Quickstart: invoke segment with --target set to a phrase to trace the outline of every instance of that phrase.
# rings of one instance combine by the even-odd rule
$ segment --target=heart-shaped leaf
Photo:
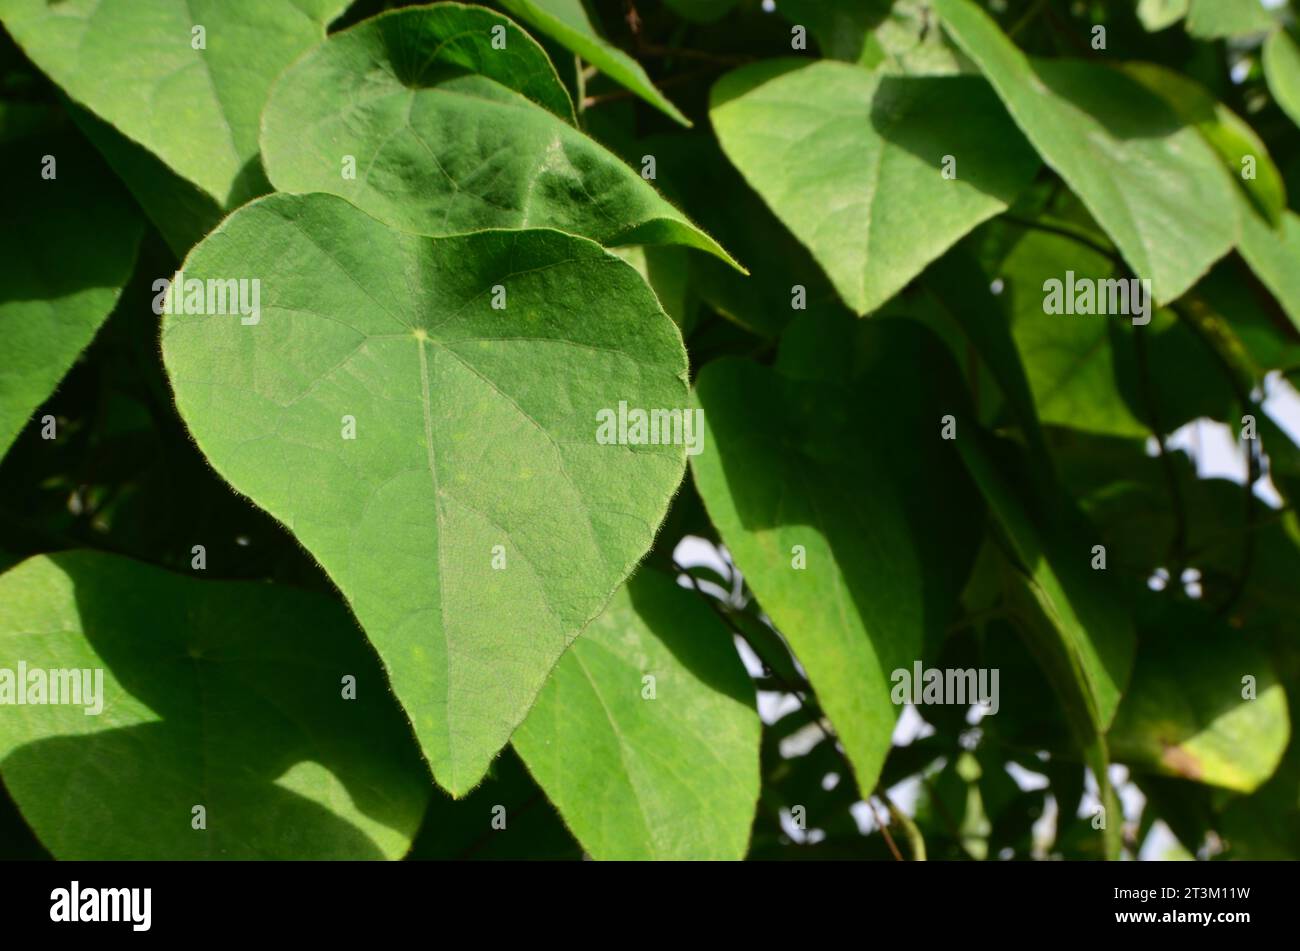
[[[259,118],[273,80],[288,65],[325,35],[325,26],[347,6],[347,0],[145,0],[0,0],[0,19],[27,55],[76,101],[160,158],[173,171],[201,188],[222,207],[230,207],[257,191],[261,172],[257,165]]]
[[[949,442],[941,438],[944,414],[968,421],[957,369],[935,335],[908,320],[796,320],[785,337],[778,371],[747,360],[726,358],[705,366],[695,389],[708,426],[704,452],[692,458],[692,473],[713,522],[765,611],[789,641],[850,759],[862,793],[871,792],[890,744],[899,709],[890,698],[892,671],[911,668],[926,649],[937,647],[973,557],[982,523],[982,508]]]
[[[1002,33],[988,14],[968,0],[933,0],[947,30],[983,71],[1030,142],[1080,199],[1110,237],[1138,277],[1151,280],[1154,299],[1161,305],[1176,299],[1236,243],[1238,211],[1232,184],[1211,147],[1160,98],[1119,70],[1095,63],[1071,60],[1031,60]]]
[[[183,419],[213,465],[234,486],[287,526],[330,574],[377,648],[439,782],[458,796],[471,788],[524,716],[552,666],[649,547],[684,468],[685,452],[664,426],[659,444],[647,444],[649,429],[598,432],[602,411],[682,411],[687,402],[685,354],[679,333],[634,269],[589,241],[550,231],[487,232],[437,239],[396,232],[332,195],[272,196],[243,207],[194,250],[183,266],[185,282],[259,278],[260,316],[173,314],[164,320],[163,353]]]
[[[0,577],[0,689],[23,690],[29,705],[0,707],[0,773],[23,814],[45,846],[59,859],[349,859],[402,857],[416,833],[430,789],[426,770],[374,656],[344,609],[318,594],[259,583],[201,581],[104,553],[68,552],[29,559]],[[42,704],[32,705],[39,682],[45,682]]]
[[[511,742],[589,854],[595,859],[742,859],[746,853],[759,787],[759,745],[761,726],[754,704],[753,687],[737,655],[729,632],[706,603],[659,572],[643,570],[614,597],[609,607],[566,652]]]
[[[647,181],[573,126],[568,98],[543,50],[507,20],[484,9],[441,4],[386,13],[332,36],[284,73],[273,91],[264,116],[262,146],[269,178],[280,191],[335,193],[392,226],[423,234],[441,235],[495,228],[552,227],[609,245],[675,243],[703,249],[730,262],[726,252],[656,193]],[[494,30],[505,30],[504,49],[494,47]]]
[[[867,314],[884,303],[976,225],[1006,209],[1037,168],[1038,161],[985,82],[976,77],[888,77],[842,63],[771,60],[744,67],[726,75],[712,90],[710,116],[726,155],[784,223],[813,253],[846,303],[859,314]]]
[[[0,365],[0,456],[4,455],[36,409],[51,393],[110,313],[133,267],[142,224],[128,197],[83,140],[63,129],[0,141],[0,179],[9,184],[0,207],[0,331],[4,336],[5,357]]]

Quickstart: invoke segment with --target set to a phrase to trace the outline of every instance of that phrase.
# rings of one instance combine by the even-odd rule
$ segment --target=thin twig
[[[1008,38],[1013,38],[1041,12],[1047,0],[1036,0],[1036,2],[1030,5],[1016,23],[1009,28],[1006,32]]]
[[[586,86],[588,78],[580,57],[575,54],[574,59],[577,108],[578,115],[580,122],[586,107],[587,100],[586,91]]]
[[[674,570],[685,575],[698,595],[703,598],[709,607],[734,636],[740,637],[761,660],[762,654],[746,634],[730,617],[727,612],[718,606],[717,599],[707,594],[699,585],[697,579],[673,558],[672,563]],[[763,662],[773,680],[785,691],[795,696],[803,704],[805,699],[800,688],[790,683],[768,664]]]
[[[893,857],[897,861],[903,861],[903,858],[889,830],[874,801],[873,797],[867,797],[866,800],[876,820],[878,828],[882,834]]]

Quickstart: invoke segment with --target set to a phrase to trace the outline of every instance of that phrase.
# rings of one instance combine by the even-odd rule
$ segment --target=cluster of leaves
[[[0,667],[103,669],[103,714],[68,705],[0,706],[0,853],[10,857],[526,858],[1107,857],[1137,854],[1159,820],[1184,852],[1204,857],[1300,857],[1300,753],[1287,713],[1300,695],[1300,449],[1262,405],[1300,366],[1300,149],[1300,55],[1288,6],[1245,0],[619,0],[501,0],[493,5],[322,0],[0,0],[0,329]],[[964,704],[920,704],[901,727],[893,672],[917,666],[999,672],[999,709],[981,718]],[[1150,323],[1046,313],[1047,281],[1146,281],[1154,298]],[[600,415],[622,405],[704,419],[700,453],[676,441],[610,445],[595,436]],[[1205,418],[1232,426],[1245,480],[1206,479],[1170,435]],[[185,306],[187,285],[259,283],[256,314]]]

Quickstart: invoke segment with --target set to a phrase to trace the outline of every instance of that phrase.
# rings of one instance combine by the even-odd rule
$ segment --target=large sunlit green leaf
[[[982,519],[980,506],[949,441],[942,440],[943,415],[969,420],[957,370],[936,336],[913,322],[891,319],[861,323],[844,320],[796,320],[784,341],[778,370],[730,357],[703,367],[695,388],[708,428],[705,451],[691,460],[694,478],[714,525],[765,611],[789,641],[847,753],[862,791],[873,789],[900,709],[890,701],[891,672],[911,665],[939,641],[973,556]]]
[[[725,252],[654,191],[648,181],[573,126],[567,96],[546,56],[531,38],[495,13],[454,3],[387,13],[331,37],[288,70],[274,88],[264,119],[262,143],[268,175],[278,189],[298,193],[318,191],[339,195],[392,226],[419,233],[441,235],[493,228],[549,227],[588,237],[606,245],[675,243],[700,248],[730,261]],[[506,49],[492,48],[494,29],[505,29]]]
[[[1014,119],[1048,164],[1061,176],[1111,238],[1138,277],[1151,280],[1155,301],[1162,304],[1177,298],[1237,242],[1238,212],[1233,187],[1211,147],[1161,99],[1121,71],[1098,63],[1073,60],[1030,60],[1004,35],[986,13],[969,0],[933,0],[947,30],[990,80]]]
[[[348,5],[344,0],[131,0],[0,0],[0,20],[29,57],[74,99],[227,208],[265,188],[257,158],[259,118],[276,75],[325,35],[325,26]]]
[[[87,144],[67,129],[47,128],[36,134],[0,138],[0,179],[6,183],[6,194],[0,205],[0,331],[5,355],[0,361],[0,457],[7,451],[39,405],[47,399],[112,310],[134,264],[142,225],[130,200]],[[52,169],[52,179],[42,175]]]
[[[634,269],[589,241],[550,231],[487,232],[437,239],[396,232],[332,195],[275,195],[243,207],[194,250],[182,267],[187,280],[260,277],[260,321],[234,316],[178,314],[164,318],[163,353],[181,415],[216,471],[290,529],[332,577],[381,655],[438,781],[457,796],[471,789],[530,706],[553,664],[647,550],[685,467],[684,430],[654,445],[629,427],[621,444],[596,439],[602,409],[679,410],[687,404],[686,359],[678,331]]]
[[[643,570],[615,596],[607,610],[571,645],[543,687],[530,714],[513,736],[513,745],[587,851],[595,859],[742,859],[746,853],[759,787],[758,757],[761,726],[754,705],[753,687],[736,653],[731,634],[701,597],[658,572]]]
[[[113,555],[79,551],[32,558],[0,576],[0,668],[33,670],[89,671],[91,693],[81,693],[81,703],[0,706],[0,773],[25,818],[56,858],[67,859],[400,859],[416,833],[431,788],[415,742],[361,633],[341,605],[317,594],[259,583],[196,580]],[[346,678],[354,678],[355,699],[345,699]],[[202,806],[206,828],[196,828],[195,806]]]
[[[710,115],[718,137],[729,158],[784,223],[810,249],[848,305],[861,315],[877,309],[974,226],[1006,209],[1037,168],[1038,161],[985,82],[976,77],[903,77],[874,74],[845,63],[769,60],[731,72],[712,88]]]
[[[683,125],[690,126],[690,121],[657,88],[636,60],[604,39],[592,23],[582,0],[500,0],[501,7],[570,50],[613,80]]]

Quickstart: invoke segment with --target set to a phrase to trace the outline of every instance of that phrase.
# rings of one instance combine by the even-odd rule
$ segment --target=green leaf
[[[609,245],[674,243],[702,249],[730,262],[728,254],[656,193],[649,183],[572,125],[566,94],[542,48],[509,21],[485,9],[449,3],[389,12],[332,36],[285,72],[273,91],[264,116],[262,144],[268,175],[278,190],[300,193],[318,191],[339,195],[393,227],[424,234],[441,235],[496,228],[552,227]],[[506,49],[493,49],[493,28],[505,29]],[[355,160],[355,177],[344,175],[348,157]]]
[[[1022,467],[1007,451],[976,428],[970,427],[956,441],[958,451],[1013,552],[1023,576],[1026,597],[1016,606],[1033,649],[1065,703],[1067,716],[1083,749],[1111,723],[1132,667],[1135,640],[1131,619],[1108,586],[1101,571],[1090,568],[1096,532],[1073,507],[1074,503],[1043,479],[1033,484],[1018,475]]]
[[[690,127],[692,123],[656,87],[637,61],[604,39],[591,21],[582,0],[499,0],[500,4],[511,14],[528,23],[595,67],[614,81],[684,126]]]
[[[790,643],[849,757],[861,791],[872,790],[888,749],[898,709],[891,700],[891,672],[911,665],[939,642],[974,554],[983,513],[949,443],[940,438],[943,414],[966,416],[957,370],[936,336],[908,320],[862,322],[797,320],[783,342],[780,371],[730,357],[703,367],[695,387],[709,429],[704,452],[692,458],[692,471],[710,517],[763,608]]]
[[[1096,779],[1103,809],[1109,818],[1102,834],[1102,853],[1108,858],[1118,858],[1122,847],[1122,813],[1108,774],[1110,759],[1104,732],[1112,721],[1132,669],[1135,640],[1131,618],[1102,572],[1089,567],[1095,552],[1096,532],[1051,475],[1027,469],[1007,444],[997,442],[973,425],[956,444],[966,468],[980,489],[1006,544],[1016,578],[1008,579],[1005,608],[1019,623],[1019,629],[1061,703],[1075,746]]]
[[[1001,313],[986,277],[973,257],[960,250],[955,250],[938,260],[925,274],[924,289],[937,300],[990,370],[993,378],[1039,460],[1049,465],[1040,422],[1028,378],[1016,346],[1007,317]],[[1001,293],[1007,293],[1007,286],[1002,286]]]
[[[812,34],[824,57],[856,63],[869,69],[919,75],[951,74],[962,71],[956,53],[940,31],[934,28],[927,0],[859,0],[849,3],[820,0],[783,0],[777,9],[791,22],[803,26]]]
[[[700,597],[659,572],[641,571],[566,651],[511,742],[588,853],[595,859],[742,859],[745,854],[759,790],[759,745],[761,726],[755,709],[753,688],[727,630]]]
[[[67,131],[51,131],[0,141],[0,179],[9,184],[0,211],[0,330],[4,336],[5,357],[0,366],[0,457],[6,453],[33,413],[48,397],[111,312],[133,268],[141,232],[140,221],[128,197],[83,140]],[[53,160],[54,177],[46,180],[47,157]]]
[[[745,66],[724,76],[712,90],[710,115],[721,144],[731,160],[782,221],[813,253],[846,303],[860,315],[877,309],[977,224],[1005,210],[1038,167],[1037,160],[984,82],[974,77],[896,77],[873,74],[846,64],[782,59]],[[943,174],[946,159],[955,159],[955,178]]]
[[[1289,210],[1284,211],[1280,229],[1275,230],[1248,209],[1242,214],[1242,239],[1238,250],[1257,277],[1273,295],[1295,327],[1300,331],[1300,268],[1296,265],[1300,258],[1300,216]]]
[[[1296,124],[1300,126],[1300,47],[1287,30],[1278,29],[1270,35],[1263,48],[1263,65],[1267,84],[1278,105]]]
[[[345,0],[192,0],[183,4],[165,0],[0,0],[0,19],[26,54],[74,100],[158,157],[177,174],[201,188],[225,209],[263,190],[257,156],[259,119],[273,80],[288,65],[325,36],[325,26],[347,5]],[[196,49],[195,28],[202,26],[205,49]]]
[[[1185,24],[1187,32],[1194,37],[1201,39],[1219,39],[1241,36],[1268,31],[1276,25],[1275,21],[1258,0],[1192,0]]]
[[[1154,611],[1149,628],[1142,631],[1133,676],[1107,738],[1115,759],[1144,770],[1185,778],[1242,792],[1252,792],[1274,773],[1287,746],[1290,732],[1286,696],[1268,658],[1243,641],[1240,633],[1188,607],[1166,602],[1162,611]],[[1252,695],[1246,696],[1246,677],[1251,678]]]
[[[1003,282],[1000,298],[1010,315],[1012,331],[1042,422],[1122,435],[1145,436],[1148,430],[1130,409],[1118,387],[1116,362],[1111,341],[1119,329],[1111,325],[1124,318],[1115,316],[1052,314],[1044,312],[1045,282],[1059,280],[1068,295],[1067,274],[1072,271],[1078,281],[1100,281],[1113,278],[1114,265],[1107,257],[1066,237],[1040,231],[1027,231],[1013,246],[996,273]]]
[[[486,232],[436,239],[393,231],[336,197],[274,195],[241,208],[191,253],[182,268],[187,282],[257,275],[261,281],[261,320],[247,326],[239,316],[170,315],[164,319],[163,353],[181,415],[216,471],[290,529],[332,577],[381,655],[438,782],[458,797],[472,788],[528,709],[555,662],[649,547],[686,464],[683,445],[609,445],[596,439],[602,409],[681,409],[687,405],[686,360],[679,334],[635,270],[589,241],[550,231]],[[344,439],[345,416],[355,420],[355,439]]]
[[[1264,142],[1245,121],[1217,100],[1200,84],[1165,67],[1149,63],[1128,63],[1123,66],[1126,73],[1160,96],[1189,124],[1194,125],[1221,158],[1225,166],[1258,211],[1275,226],[1279,224],[1287,205],[1286,185]]]
[[[65,100],[66,109],[78,128],[127,187],[151,222],[163,237],[176,259],[180,259],[225,216],[222,206],[203,189],[175,173],[151,152],[128,138],[90,112],[70,100]]]
[[[9,669],[102,671],[102,713],[86,715],[95,703],[6,706],[0,721],[0,766],[6,786],[44,845],[59,859],[372,859],[401,857],[416,832],[429,792],[428,776],[373,655],[343,608],[321,595],[259,583],[198,581],[110,554],[77,551],[30,559],[0,576],[0,640]],[[206,830],[192,828],[196,804],[205,808]],[[344,699],[344,677],[355,677],[355,699]]]
[[[1186,16],[1190,7],[1190,0],[1138,0],[1137,15],[1143,26],[1148,32],[1156,32],[1167,28]]]
[[[1250,237],[1243,237],[1242,260],[1230,258],[1219,264],[1197,285],[1197,295],[1227,335],[1237,337],[1245,353],[1253,378],[1262,379],[1268,371],[1300,365],[1300,333],[1286,333],[1288,314],[1272,306],[1272,296],[1258,283],[1243,279],[1245,249],[1252,243]],[[1300,323],[1300,288],[1287,295],[1289,302],[1282,304],[1293,322]],[[1250,234],[1252,222],[1244,217],[1243,235]],[[1284,223],[1284,232],[1300,231],[1296,224],[1288,225]],[[1270,232],[1269,242],[1278,240],[1276,232]],[[1273,276],[1281,281],[1285,280],[1280,273]]]
[[[1217,827],[1226,841],[1228,859],[1295,861],[1300,855],[1300,740],[1293,737],[1283,760],[1272,777],[1252,795],[1234,798],[1222,810]],[[1297,694],[1296,686],[1293,682],[1290,686],[1290,703],[1295,706]]]
[[[775,338],[792,318],[805,312],[793,309],[795,288],[800,288],[807,315],[829,312],[838,315],[849,313],[819,265],[732,166],[713,137],[673,133],[643,140],[637,151],[656,156],[661,187],[681,206],[692,208],[702,226],[723,243],[750,272],[744,275],[713,256],[690,255],[690,285],[708,306],[745,329],[765,337]]]
[[[635,268],[654,291],[662,307],[678,326],[684,337],[688,337],[696,322],[697,301],[690,285],[691,259],[686,250],[679,247],[632,246],[614,249],[614,253]]]
[[[1231,186],[1211,148],[1160,99],[1124,73],[1096,63],[1070,60],[1029,60],[985,13],[968,0],[933,0],[947,30],[990,80],[1015,120],[1047,164],[1061,176],[1111,238],[1138,277],[1151,280],[1155,301],[1161,305],[1177,298],[1236,243],[1238,214]]]

